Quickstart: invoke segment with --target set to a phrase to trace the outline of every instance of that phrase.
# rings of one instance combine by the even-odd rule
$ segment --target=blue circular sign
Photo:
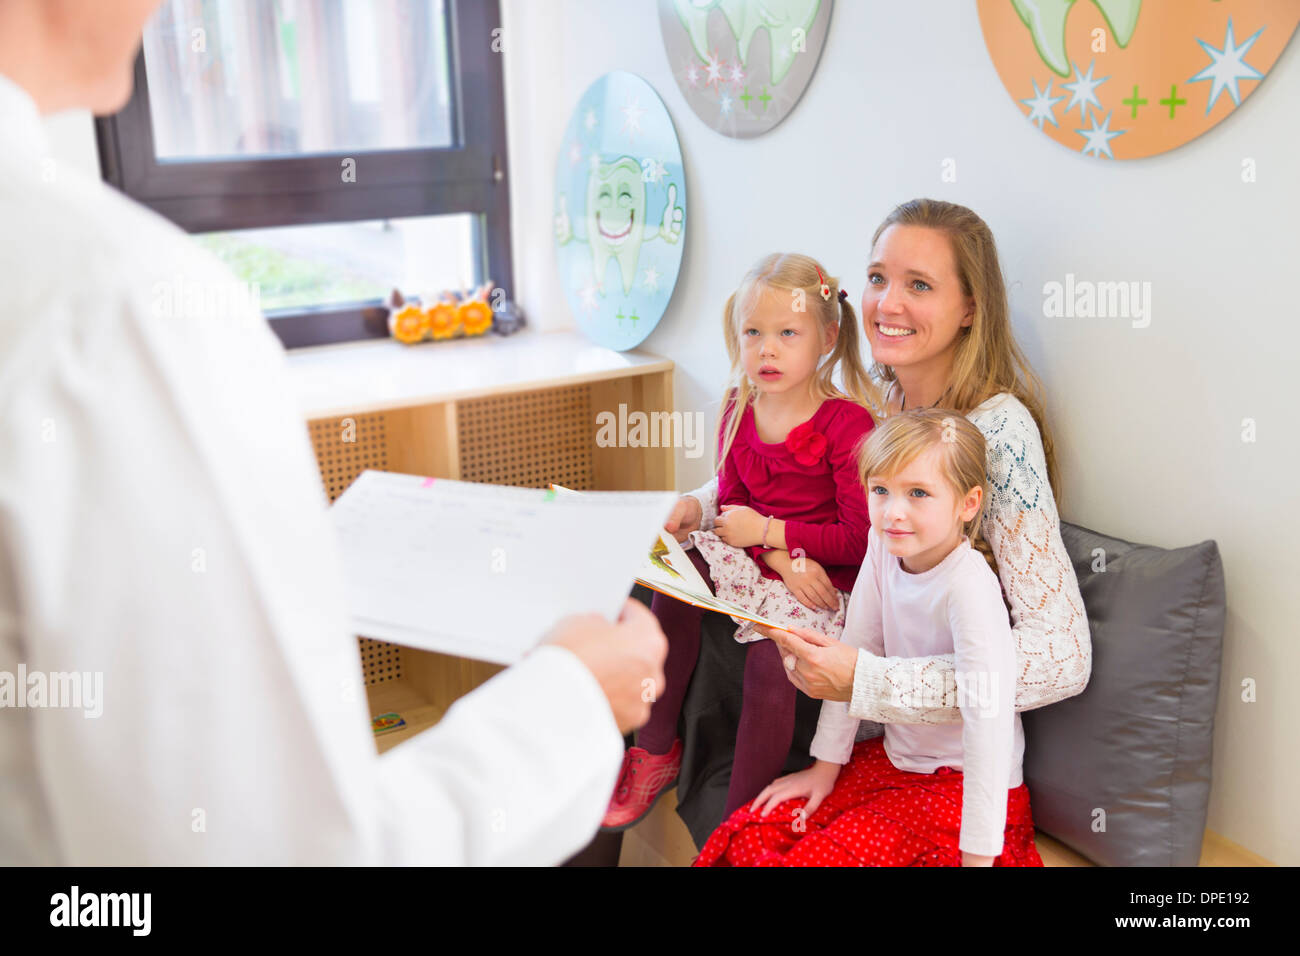
[[[601,77],[582,94],[565,131],[556,168],[554,229],[561,282],[578,327],[596,343],[619,351],[636,347],[653,331],[671,299],[680,267],[686,230],[684,171],[679,143],[667,110],[651,86],[637,75],[619,71]]]

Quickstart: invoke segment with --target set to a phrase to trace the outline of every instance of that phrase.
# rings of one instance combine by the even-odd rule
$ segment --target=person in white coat
[[[616,625],[594,614],[564,620],[528,657],[456,703],[436,726],[378,757],[371,732],[357,647],[341,603],[342,571],[306,429],[286,388],[283,348],[256,311],[210,310],[159,295],[164,288],[229,289],[235,278],[177,228],[102,184],[50,160],[40,115],[75,107],[113,113],[130,97],[131,67],[143,24],[159,0],[0,0],[0,864],[556,864],[582,848],[596,832],[621,763],[624,733],[646,721],[643,680],[662,686],[663,636],[648,609],[630,600]]]

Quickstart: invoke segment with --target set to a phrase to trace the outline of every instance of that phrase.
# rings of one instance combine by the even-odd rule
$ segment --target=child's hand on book
[[[721,506],[719,514],[715,521],[714,532],[724,542],[734,547],[743,548],[762,544],[764,526],[767,519],[749,506],[730,504]]]
[[[822,565],[808,558],[792,559],[788,551],[779,550],[764,553],[761,558],[780,575],[788,590],[804,605],[815,610],[836,610],[838,606],[838,593]]]
[[[761,816],[766,816],[783,801],[807,797],[806,805],[795,813],[805,822],[813,815],[820,804],[832,790],[841,768],[838,764],[818,759],[813,765],[802,771],[778,778],[761,791],[750,806],[751,810],[759,812]]]

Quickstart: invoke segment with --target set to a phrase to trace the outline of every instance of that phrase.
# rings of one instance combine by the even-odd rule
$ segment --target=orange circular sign
[[[1090,156],[1120,159],[1141,158],[1174,149],[1204,133],[1237,109],[1277,61],[1300,21],[1300,0],[1016,0],[977,0],[984,39],[1003,84],[1031,123],[1061,144]]]

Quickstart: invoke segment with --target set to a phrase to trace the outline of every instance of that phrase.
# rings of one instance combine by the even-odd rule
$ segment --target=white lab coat
[[[0,863],[139,864],[439,863],[448,864],[555,864],[593,837],[615,785],[624,745],[599,685],[574,654],[546,646],[453,706],[437,727],[376,756],[356,643],[346,624],[341,567],[306,430],[287,389],[282,348],[255,310],[211,316],[187,307],[168,315],[163,288],[221,288],[233,276],[174,226],[101,184],[48,161],[41,120],[29,95],[0,76],[0,673],[103,673],[102,716],[86,717],[86,709],[0,707]]]

